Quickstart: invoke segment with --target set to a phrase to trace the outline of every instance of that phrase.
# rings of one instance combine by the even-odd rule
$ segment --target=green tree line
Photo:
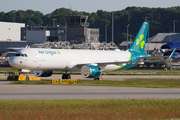
[[[154,36],[158,33],[166,33],[173,32],[173,24],[172,20],[178,20],[179,22],[176,22],[176,33],[180,33],[180,6],[167,8],[156,8],[140,7],[136,7],[132,6],[134,7],[128,7],[125,9],[118,11],[113,11],[109,12],[107,11],[99,10],[96,12],[91,13],[74,11],[64,8],[60,8],[53,11],[52,13],[44,15],[40,11],[26,10],[27,11],[20,10],[16,11],[14,10],[6,13],[2,12],[0,12],[0,21],[9,22],[25,23],[25,24],[33,27],[34,26],[52,26],[53,22],[52,19],[57,19],[56,24],[61,26],[65,26],[66,25],[66,21],[65,16],[74,15],[85,15],[89,16],[88,22],[90,23],[90,28],[99,28],[100,30],[100,42],[104,41],[105,39],[105,26],[108,25],[107,28],[107,32],[108,42],[110,42],[112,38],[112,12],[114,15],[114,43],[119,44],[123,41],[127,40],[127,26],[129,23],[129,34],[132,35],[131,40],[132,41],[136,35],[143,21],[144,22],[145,21],[145,17],[148,17],[147,21],[149,21],[150,25],[149,33],[150,37]]]

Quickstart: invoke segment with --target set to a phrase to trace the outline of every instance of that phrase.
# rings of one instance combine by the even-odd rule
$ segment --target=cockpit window
[[[28,57],[27,54],[21,54],[17,53],[19,54],[15,54],[12,56],[19,56],[24,57]]]
[[[17,54],[14,56],[20,56],[22,54]]]

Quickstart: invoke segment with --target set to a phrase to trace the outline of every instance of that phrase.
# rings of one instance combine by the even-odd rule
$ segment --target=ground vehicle
[[[20,73],[18,72],[9,72],[9,74],[7,78],[7,80],[13,80],[18,81],[18,80]]]

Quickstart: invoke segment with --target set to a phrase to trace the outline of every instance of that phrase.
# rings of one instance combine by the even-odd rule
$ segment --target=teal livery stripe
[[[145,46],[146,42],[147,35],[149,24],[149,22],[144,22],[141,27],[132,44],[128,51],[130,52],[130,57],[128,61],[139,61],[141,55],[142,56],[149,56],[149,55],[144,53]],[[135,65],[137,64],[135,63],[125,63],[125,65],[123,65],[120,67],[114,70],[115,71],[119,70],[126,69]]]
[[[127,65],[122,65],[122,66],[112,71],[118,71],[119,70],[126,69],[132,66],[131,64],[133,63],[124,63]],[[130,51],[130,56],[128,61],[131,61],[132,59],[132,57],[131,59],[132,55]]]

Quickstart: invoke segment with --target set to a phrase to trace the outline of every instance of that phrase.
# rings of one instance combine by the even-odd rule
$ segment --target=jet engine
[[[53,71],[51,70],[34,70],[33,72],[35,76],[40,77],[50,77],[53,73]]]
[[[98,78],[100,76],[101,72],[99,67],[98,66],[90,65],[84,65],[83,67],[82,65],[81,71],[81,75],[85,78]]]

